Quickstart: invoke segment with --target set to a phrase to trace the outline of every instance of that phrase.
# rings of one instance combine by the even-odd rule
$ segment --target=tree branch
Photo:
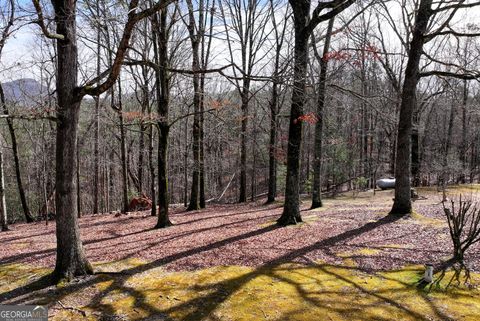
[[[433,70],[431,71],[421,72],[418,77],[428,77],[432,76],[445,77],[449,77],[459,79],[467,80],[471,80],[480,79],[480,72],[474,71],[472,71],[465,73],[460,74],[452,72],[442,71]]]
[[[88,86],[78,87],[78,94],[82,97],[85,95],[97,96],[103,93],[113,86],[119,76],[129,45],[130,40],[135,26],[138,21],[166,8],[170,4],[177,0],[161,0],[151,7],[140,12],[136,13],[138,6],[139,0],[131,0],[128,10],[128,18],[124,28],[122,36],[112,65],[109,71],[107,79],[102,83],[94,87]],[[101,73],[102,76],[105,73]]]
[[[45,24],[44,19],[42,8],[39,0],[32,0],[32,2],[35,8],[37,15],[38,19],[34,22],[39,25],[42,31],[46,38],[60,40],[65,40],[65,36],[60,34],[52,33],[50,32]]]
[[[476,37],[480,36],[480,32],[476,33],[467,33],[459,32],[454,30],[449,26],[447,26],[448,30],[446,31],[440,31],[425,35],[426,41],[428,41],[437,36],[446,35],[452,35],[456,37]]]
[[[434,15],[435,14],[438,13],[452,9],[460,9],[471,8],[480,5],[480,1],[476,1],[478,2],[474,2],[465,4],[455,4],[446,6],[433,10]],[[464,2],[463,0],[462,2]]]
[[[357,0],[334,0],[327,2],[319,2],[317,6],[312,13],[312,17],[310,21],[306,27],[306,32],[312,32],[319,23],[326,21],[337,15],[346,9],[353,4]],[[332,9],[326,13],[322,14],[320,13],[325,9]]]

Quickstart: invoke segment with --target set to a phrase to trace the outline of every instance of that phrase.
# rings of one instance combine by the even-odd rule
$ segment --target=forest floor
[[[414,203],[415,214],[407,218],[396,219],[387,215],[392,203],[393,191],[365,192],[355,196],[347,194],[326,200],[323,209],[308,210],[309,201],[305,200],[302,207],[304,223],[284,228],[276,227],[275,222],[283,210],[280,202],[267,206],[260,202],[241,205],[213,205],[202,211],[186,212],[179,208],[172,209],[171,220],[175,225],[167,229],[153,230],[156,220],[144,211],[118,217],[112,215],[86,215],[80,221],[82,237],[87,255],[100,274],[73,282],[45,287],[42,279],[55,265],[55,223],[16,224],[9,233],[0,233],[0,302],[23,304],[47,304],[53,320],[336,320],[480,320],[480,245],[467,252],[467,264],[473,272],[470,284],[426,291],[417,289],[414,284],[420,279],[426,263],[437,263],[450,257],[451,243],[441,204],[441,195],[433,188],[418,189],[421,199]],[[480,191],[480,184],[450,188],[451,197],[459,193],[476,197]]]

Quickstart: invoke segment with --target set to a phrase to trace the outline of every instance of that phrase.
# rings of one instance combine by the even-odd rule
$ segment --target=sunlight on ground
[[[461,194],[466,196],[480,197],[480,184],[465,184],[461,185],[451,185],[447,186],[446,191],[447,196],[455,196]],[[429,193],[438,194],[441,200],[442,191],[437,188],[437,186],[429,186],[427,187],[418,187],[417,190],[419,194],[424,193]]]
[[[424,268],[418,266],[408,267],[398,270],[373,274],[366,273],[353,266],[336,266],[320,263],[313,266],[286,264],[272,267],[252,268],[232,266],[211,268],[197,271],[168,273],[161,268],[144,269],[141,260],[127,260],[108,264],[98,264],[97,269],[105,271],[125,271],[120,275],[99,275],[84,286],[80,283],[74,286],[67,285],[57,288],[54,295],[34,295],[36,302],[49,302],[52,320],[184,320],[192,321],[197,320],[428,320],[435,319],[476,320],[480,319],[480,288],[451,287],[448,291],[436,290],[429,293],[414,286]],[[0,267],[0,293],[28,283],[48,272],[15,264]],[[473,275],[473,284],[480,285],[480,275]]]

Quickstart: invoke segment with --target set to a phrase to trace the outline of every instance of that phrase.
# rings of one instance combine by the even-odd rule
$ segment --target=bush
[[[449,228],[449,232],[453,245],[453,257],[444,265],[440,279],[445,275],[445,271],[448,267],[453,266],[455,273],[449,284],[455,279],[460,283],[460,276],[462,271],[465,271],[465,284],[470,278],[469,270],[464,261],[466,252],[471,246],[480,241],[480,210],[477,205],[477,203],[470,199],[463,199],[461,194],[457,202],[452,199],[448,207],[448,202],[442,202],[444,212]]]

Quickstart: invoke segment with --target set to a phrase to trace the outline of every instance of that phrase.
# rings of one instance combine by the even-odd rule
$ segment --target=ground
[[[409,218],[395,219],[387,215],[393,199],[392,191],[366,192],[354,197],[349,194],[325,201],[325,208],[309,211],[307,199],[302,206],[305,223],[280,229],[274,223],[282,211],[281,202],[266,206],[259,202],[242,205],[214,205],[203,211],[189,212],[174,207],[171,217],[176,226],[154,231],[155,219],[143,211],[119,217],[112,215],[84,216],[80,221],[82,237],[89,260],[95,264],[98,275],[52,287],[45,287],[42,278],[52,270],[55,257],[55,223],[20,224],[12,226],[13,231],[0,234],[0,302],[48,304],[52,320],[369,320],[479,320],[480,313],[480,247],[476,246],[469,251],[467,264],[473,272],[470,284],[445,288],[447,277],[441,287],[430,291],[416,289],[415,284],[420,279],[426,263],[438,263],[450,257],[451,245],[441,203],[441,194],[434,189],[420,189],[421,199],[414,203],[415,213]],[[475,196],[480,185],[450,189],[451,198],[458,193]]]

